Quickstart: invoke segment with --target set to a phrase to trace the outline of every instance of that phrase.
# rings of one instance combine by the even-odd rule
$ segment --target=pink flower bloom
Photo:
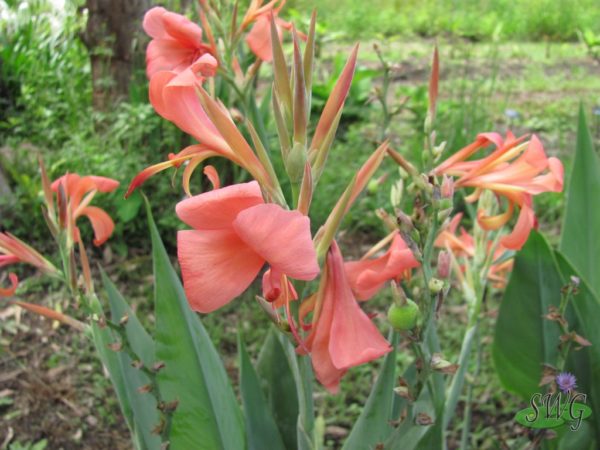
[[[254,23],[254,25],[246,37],[246,42],[251,51],[260,59],[266,62],[270,62],[273,58],[272,50],[271,31],[271,13],[273,16],[279,38],[281,40],[284,29],[290,31],[293,27],[292,23],[286,21],[278,17],[278,14],[285,4],[285,0],[273,0],[262,6],[263,0],[252,0],[249,8],[242,22],[242,29],[246,28],[250,23]],[[299,32],[300,37],[305,40],[306,36]]]
[[[67,217],[63,217],[65,229],[71,230],[73,241],[80,241],[80,234],[76,222],[79,217],[86,216],[90,221],[95,234],[94,243],[97,246],[102,245],[111,235],[114,229],[114,223],[108,214],[100,208],[89,205],[96,193],[101,192],[106,193],[114,191],[118,187],[119,182],[113,179],[97,176],[80,176],[77,174],[67,174],[54,181],[51,186],[52,190],[58,194],[59,206],[61,202],[60,185],[64,191],[66,204],[61,207],[66,210]]]
[[[4,232],[0,234],[0,268],[17,263],[25,263],[33,266],[50,275],[58,275],[58,270],[46,258],[24,242],[7,232]],[[5,297],[13,295],[18,285],[18,277],[13,273],[9,273],[9,279],[11,283],[11,288],[0,288],[0,295]]]
[[[300,316],[301,320],[312,310],[313,316],[311,330],[305,342],[305,347],[310,351],[313,365],[317,379],[332,393],[337,392],[341,378],[350,367],[357,366],[378,358],[389,352],[391,347],[356,301],[346,275],[343,258],[337,244],[334,240],[327,255],[326,266],[318,293],[302,304]],[[304,352],[299,347],[298,352]]]
[[[153,38],[146,50],[147,75],[149,79],[159,71],[171,71],[179,74],[206,55],[214,55],[214,49],[202,41],[202,29],[184,16],[168,11],[162,7],[154,7],[147,12],[144,18],[143,27],[147,34]]]
[[[485,188],[507,199],[508,205],[506,212],[492,217],[486,216],[481,211],[477,214],[480,226],[485,229],[498,229],[508,222],[512,216],[515,205],[520,208],[519,216],[511,234],[503,237],[500,243],[507,248],[518,250],[523,246],[536,222],[535,215],[532,206],[532,197],[543,192],[560,192],[563,188],[563,165],[556,157],[548,158],[540,141],[535,135],[528,142],[522,143],[523,138],[516,139],[509,131],[506,140],[496,133],[488,133],[479,135],[474,143],[462,149],[434,169],[433,174],[446,174],[458,177],[455,183],[455,188],[472,187],[476,190],[465,199],[470,202],[476,201]],[[478,160],[466,161],[472,154],[492,143],[497,147],[491,154]]]
[[[403,277],[406,273],[410,274],[410,270],[419,266],[418,262],[398,232],[392,234],[392,240],[389,248],[386,253],[379,257],[367,259],[364,256],[360,261],[345,262],[345,270],[351,287],[358,300],[367,300],[377,293],[385,284],[388,280],[398,280]]]
[[[270,265],[272,273],[283,274],[294,279],[311,280],[317,276],[319,269],[310,233],[310,220],[297,211],[288,211],[277,205],[264,203],[259,184],[255,181],[238,184],[204,193],[182,201],[175,207],[179,218],[194,229],[178,232],[178,255],[185,289],[191,308],[198,312],[208,313],[225,305],[246,290],[257,276],[266,262]],[[270,278],[266,286],[276,284]]]

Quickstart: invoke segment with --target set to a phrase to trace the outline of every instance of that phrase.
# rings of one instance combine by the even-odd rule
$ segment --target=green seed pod
[[[395,330],[400,331],[405,331],[410,330],[415,327],[416,324],[419,317],[420,311],[418,305],[410,299],[407,299],[405,304],[401,306],[394,304],[389,308],[387,316],[390,323]]]

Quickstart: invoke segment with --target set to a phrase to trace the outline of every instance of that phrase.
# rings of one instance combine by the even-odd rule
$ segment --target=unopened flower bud
[[[387,314],[388,320],[394,329],[398,331],[407,331],[414,328],[418,320],[420,312],[418,305],[410,299],[406,299],[405,305],[399,306],[393,303],[390,307]]]
[[[442,291],[443,287],[444,287],[444,283],[442,280],[435,278],[431,278],[428,284],[429,289],[431,293],[436,294],[437,294]]]
[[[438,254],[437,267],[437,274],[440,279],[446,279],[449,277],[450,271],[451,259],[450,255],[447,251],[443,250]]]
[[[444,174],[441,186],[441,195],[443,198],[452,199],[454,195],[454,182],[453,178],[450,177]]]
[[[306,148],[302,145],[298,143],[295,143],[288,155],[285,161],[285,167],[291,182],[294,183],[298,183],[301,181],[304,171],[306,160]]]

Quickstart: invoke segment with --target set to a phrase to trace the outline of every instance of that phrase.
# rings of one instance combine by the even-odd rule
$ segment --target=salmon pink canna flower
[[[149,79],[159,71],[171,71],[179,74],[206,55],[215,56],[215,49],[210,45],[203,42],[202,29],[182,15],[168,11],[162,7],[154,7],[145,14],[143,25],[144,30],[152,39],[146,50],[147,75]]]
[[[80,241],[80,234],[76,222],[79,217],[85,216],[89,219],[94,231],[94,244],[99,247],[111,236],[114,229],[114,223],[110,216],[101,208],[89,205],[97,192],[109,193],[115,190],[120,183],[114,179],[97,176],[81,176],[77,174],[67,174],[54,181],[51,186],[52,190],[58,194],[59,206],[61,202],[61,190],[65,194],[65,203],[62,207],[66,215],[63,219],[63,226],[72,233],[73,241]]]
[[[283,30],[289,31],[293,28],[293,24],[282,19],[278,15],[285,4],[285,0],[273,0],[264,5],[262,0],[252,0],[249,8],[241,24],[241,30],[245,29],[249,24],[254,23],[252,28],[246,37],[246,42],[251,51],[262,61],[269,62],[273,59],[271,35],[271,14],[273,17],[279,39],[282,40]],[[299,33],[299,37],[306,40],[306,35]]]
[[[280,280],[288,281],[283,276],[301,280],[312,280],[319,274],[319,268],[310,232],[310,220],[299,212],[286,210],[277,205],[265,203],[258,183],[254,181],[213,190],[184,200],[177,205],[176,211],[180,219],[194,229],[178,232],[178,254],[184,286],[191,308],[196,311],[207,313],[224,306],[247,289],[267,262],[270,266],[271,274],[264,284],[272,301],[278,298],[276,290],[281,289]]]
[[[408,273],[410,275],[410,270],[419,266],[419,263],[398,232],[394,230],[381,244],[386,245],[391,238],[391,243],[388,250],[381,256],[374,258],[369,258],[369,254],[375,253],[381,245],[377,245],[360,260],[345,263],[345,270],[351,287],[358,300],[367,300],[373,296],[384,286],[387,281],[394,280],[398,281]]]
[[[356,301],[346,275],[343,258],[337,243],[333,241],[327,256],[325,269],[318,292],[302,304],[300,316],[302,320],[312,309],[313,315],[310,333],[304,343],[306,348],[311,354],[312,362],[317,379],[331,392],[337,392],[340,380],[349,368],[363,364],[380,357],[389,352],[392,348]],[[299,347],[298,352],[305,351]]]
[[[54,265],[38,252],[27,244],[11,234],[7,232],[0,232],[0,268],[17,263],[25,263],[33,266],[45,273],[51,275],[58,275],[59,271],[54,266]],[[18,283],[18,277],[13,273],[9,273],[9,279],[11,283],[11,288],[0,288],[0,296],[6,297],[13,295],[16,290]]]
[[[502,238],[501,243],[506,248],[518,250],[523,246],[536,222],[535,215],[532,206],[532,197],[543,192],[560,192],[563,188],[563,165],[557,158],[546,156],[543,146],[535,135],[528,142],[523,142],[523,138],[517,139],[509,132],[505,141],[496,133],[480,134],[475,142],[464,148],[438,166],[433,172],[437,175],[446,174],[457,177],[454,188],[469,187],[475,188],[474,192],[465,199],[470,202],[476,201],[484,190],[491,190],[497,195],[505,198],[508,202],[507,210],[503,213],[495,216],[487,216],[480,211],[478,215],[478,221],[481,227],[488,230],[500,228],[511,219],[515,206],[520,209],[519,217],[512,232]],[[490,144],[494,144],[496,148],[491,154],[478,160],[466,161],[471,155]]]

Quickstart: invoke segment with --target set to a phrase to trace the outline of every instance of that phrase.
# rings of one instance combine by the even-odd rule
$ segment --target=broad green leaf
[[[297,440],[296,431],[299,411],[298,398],[295,394],[297,390],[295,380],[283,346],[280,340],[280,333],[271,328],[262,347],[257,361],[256,368],[268,404],[287,449],[297,448]]]
[[[148,206],[148,219],[152,241],[155,283],[155,303],[156,325],[155,339],[157,360],[165,362],[165,366],[159,373],[159,381],[162,395],[165,401],[179,400],[179,404],[173,415],[170,437],[171,448],[176,449],[212,450],[217,449],[245,449],[245,436],[243,418],[223,365],[216,350],[198,317],[189,307],[182,285],[170,262]]]
[[[108,372],[117,396],[122,413],[130,430],[134,430],[133,419],[133,412],[127,392],[126,383],[121,368],[119,357],[113,350],[109,349],[109,345],[113,343],[117,340],[110,329],[106,327],[101,328],[97,323],[92,323],[91,328],[92,338],[101,362]]]
[[[126,395],[133,414],[133,433],[137,438],[139,448],[150,449],[159,449],[161,444],[160,437],[151,431],[159,424],[160,418],[157,407],[156,399],[152,393],[139,393],[139,388],[150,383],[149,377],[139,369],[133,367],[130,355],[123,350],[116,354],[120,367],[120,376],[123,381]],[[126,314],[128,318],[125,328],[127,338],[131,349],[147,368],[151,368],[154,363],[154,343],[133,312],[106,274],[102,270],[102,279],[108,297],[113,322],[117,323]]]
[[[373,386],[366,403],[357,421],[353,427],[342,449],[353,450],[357,450],[375,447],[377,444],[385,441],[393,430],[390,424],[393,413],[393,400],[395,395],[393,391],[396,381],[396,347],[398,343],[399,337],[398,333],[392,333],[391,340],[393,350],[386,355],[385,359],[376,382]]]
[[[517,254],[513,270],[502,300],[495,329],[495,337],[492,352],[496,370],[500,379],[505,387],[528,400],[532,394],[539,391],[538,385],[542,375],[542,363],[555,364],[560,332],[558,325],[554,322],[544,319],[550,305],[558,306],[560,302],[562,282],[553,253],[544,237],[540,234],[534,231],[521,251]]]
[[[600,296],[600,240],[597,235],[600,225],[600,161],[592,146],[592,141],[582,106],[580,110],[575,156],[569,182],[565,213],[560,246],[561,252],[565,255],[596,294]]]
[[[246,422],[246,428],[248,447],[249,450],[263,450],[261,449],[283,450],[286,448],[262,390],[259,379],[247,353],[245,346],[240,335],[238,337],[238,351],[240,359],[240,388]]]

